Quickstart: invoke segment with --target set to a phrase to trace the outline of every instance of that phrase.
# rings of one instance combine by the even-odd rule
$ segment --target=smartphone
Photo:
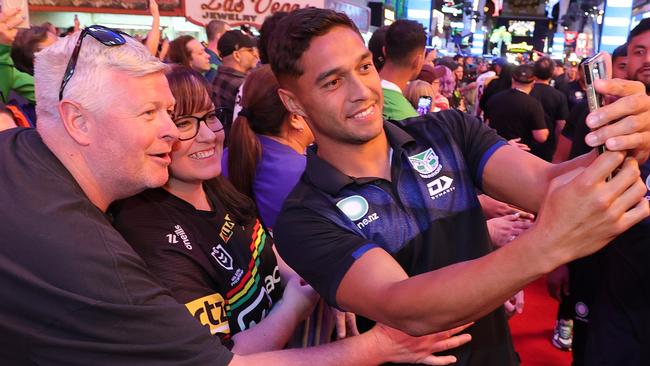
[[[586,90],[587,100],[590,112],[592,112],[604,105],[604,98],[595,90],[594,83],[595,80],[610,78],[611,72],[611,58],[607,53],[601,52],[586,60],[582,65],[582,75],[586,85]],[[607,150],[604,144],[598,147],[598,151],[600,155]]]
[[[28,4],[28,0],[0,0],[0,3],[3,11],[8,8],[13,9],[20,9],[21,11],[20,15],[24,17],[24,20],[16,28],[30,28],[29,13]]]
[[[422,115],[426,114],[430,112],[432,99],[430,96],[421,96],[418,101],[417,114]]]

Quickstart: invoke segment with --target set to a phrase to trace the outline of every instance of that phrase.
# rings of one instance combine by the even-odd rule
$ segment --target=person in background
[[[434,88],[431,83],[421,80],[416,79],[408,83],[404,92],[404,96],[410,103],[417,112],[421,115],[426,114],[432,112],[437,112],[441,109],[435,110],[433,101],[434,101],[436,94]],[[423,110],[419,104],[422,97],[428,98],[429,102],[429,107]]]
[[[204,74],[210,70],[210,65],[209,56],[200,42],[193,37],[188,35],[183,35],[173,40],[170,44],[167,58],[169,62],[186,66],[193,69],[202,74]]]
[[[34,71],[34,54],[54,43],[57,39],[55,35],[50,32],[47,28],[39,26],[33,26],[27,29],[20,29],[17,34],[12,46],[11,54],[15,67],[19,70],[28,74],[33,75]]]
[[[586,58],[583,58],[577,65],[571,66],[567,68],[567,80],[569,80],[567,84],[566,94],[569,108],[570,111],[578,104],[585,99],[586,93],[586,86],[584,82],[582,73],[576,71],[581,68]]]
[[[455,78],[453,73],[448,67],[441,65],[437,66],[444,68],[440,71],[442,75],[441,75],[439,79],[440,89],[440,94],[444,97],[449,101],[452,97],[456,86]]]
[[[168,50],[169,45],[166,40],[162,41],[162,33],[160,27],[160,16],[158,4],[156,0],[148,0],[148,8],[152,18],[152,22],[151,29],[147,35],[143,42],[152,55],[164,61]]]
[[[485,114],[488,102],[493,96],[502,91],[510,89],[512,85],[512,72],[514,68],[514,65],[509,64],[505,58],[497,58],[492,61],[492,68],[498,77],[496,80],[492,80],[487,87],[484,88],[483,94],[479,100],[479,108]]]
[[[203,45],[207,54],[209,55],[210,69],[205,75],[206,78],[211,84],[216,76],[217,68],[223,63],[219,55],[217,46],[219,40],[224,33],[230,30],[230,26],[225,22],[221,20],[211,20],[205,28],[208,42]]]
[[[566,123],[569,113],[568,104],[565,95],[550,85],[554,68],[554,63],[552,59],[548,57],[542,57],[535,62],[534,67],[534,73],[536,80],[530,95],[539,101],[543,108],[545,121],[549,132],[549,137],[539,148],[539,156],[543,159],[550,162],[554,154],[559,136]]]
[[[7,103],[9,100],[9,94],[12,90],[32,103],[35,103],[34,86],[34,80],[32,75],[17,69],[11,57],[12,45],[18,32],[17,26],[23,21],[19,9],[2,9],[2,13],[0,13],[0,102]]]
[[[535,80],[533,67],[528,65],[518,65],[512,73],[512,87],[493,96],[486,106],[485,115],[486,122],[501,136],[508,140],[520,138],[522,143],[531,148],[531,152],[539,157],[540,151],[539,147],[548,139],[549,131],[545,121],[543,108],[539,101],[530,95]]]
[[[265,19],[260,29],[260,35],[258,44],[259,54],[259,59],[261,64],[268,64],[268,53],[267,51],[268,39],[275,28],[278,22],[285,17],[289,13],[285,12],[276,12],[270,16]]]
[[[214,105],[219,111],[219,117],[225,128],[225,146],[228,146],[228,138],[233,119],[233,115],[236,102],[236,97],[240,88],[248,72],[258,65],[259,59],[256,40],[238,30],[231,30],[224,33],[218,43],[218,50],[223,63],[217,70],[217,74],[212,84],[213,94],[212,96]]]
[[[449,109],[450,108],[448,99],[441,93],[441,80],[447,73],[447,68],[441,65],[435,66],[425,64],[417,78],[431,84],[433,93],[431,112],[436,112]]]
[[[380,72],[384,65],[386,60],[384,52],[386,32],[388,31],[389,26],[385,25],[376,30],[373,34],[368,42],[368,49],[372,52],[373,58],[373,63],[378,72]]]
[[[424,64],[425,54],[426,34],[421,24],[412,20],[400,19],[391,24],[386,32],[385,39],[384,53],[386,60],[379,74],[381,78],[382,89],[384,96],[383,113],[385,118],[391,120],[400,120],[412,117],[418,116],[417,112],[410,104],[403,94],[408,82],[415,79],[420,72]]]
[[[282,104],[277,94],[278,83],[269,66],[264,65],[250,72],[244,85],[242,99],[243,108],[233,125],[232,138],[233,145],[226,149],[223,160],[224,174],[240,192],[254,199],[261,219],[267,229],[272,232],[278,215],[284,201],[304,171],[306,148],[313,143],[313,135],[309,127],[301,116],[289,113]]]
[[[628,77],[627,68],[628,64],[627,43],[616,48],[612,53],[612,78],[618,78],[625,79]]]

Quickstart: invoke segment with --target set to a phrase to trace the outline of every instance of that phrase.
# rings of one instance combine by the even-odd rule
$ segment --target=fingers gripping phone
[[[432,99],[430,96],[421,96],[418,101],[417,114],[422,115],[426,114],[430,112]]]
[[[604,105],[604,97],[595,90],[594,83],[595,80],[611,78],[611,57],[606,52],[601,52],[586,60],[583,64],[581,72],[586,85],[586,90],[587,100],[590,112],[592,112]],[[607,150],[604,144],[597,147],[599,155]]]
[[[0,0],[0,5],[3,12],[6,9],[20,9],[21,11],[19,15],[23,17],[24,20],[16,28],[30,28],[29,14],[28,7],[28,0]]]

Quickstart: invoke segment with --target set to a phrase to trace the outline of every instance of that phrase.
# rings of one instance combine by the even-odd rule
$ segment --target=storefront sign
[[[309,7],[327,8],[346,13],[362,31],[368,31],[370,20],[370,9],[336,0],[185,0],[185,15],[189,21],[203,27],[212,20],[222,20],[233,26],[249,24],[259,28],[266,17],[280,11],[286,12]]]

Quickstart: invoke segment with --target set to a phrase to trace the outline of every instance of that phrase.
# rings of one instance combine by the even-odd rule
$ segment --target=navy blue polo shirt
[[[493,131],[477,119],[454,109],[396,122],[385,122],[384,127],[392,149],[391,180],[369,177],[348,177],[318,156],[314,150],[309,151],[305,173],[285,202],[275,228],[276,244],[283,259],[320,293],[332,305],[336,306],[336,293],[341,280],[353,263],[371,248],[380,247],[392,255],[410,277],[463,261],[475,259],[489,253],[492,249],[485,221],[475,190],[482,185],[481,178],[485,165],[494,152],[507,143]],[[471,329],[473,341],[453,352],[459,359],[458,365],[517,365],[503,309],[499,308],[477,322]]]

